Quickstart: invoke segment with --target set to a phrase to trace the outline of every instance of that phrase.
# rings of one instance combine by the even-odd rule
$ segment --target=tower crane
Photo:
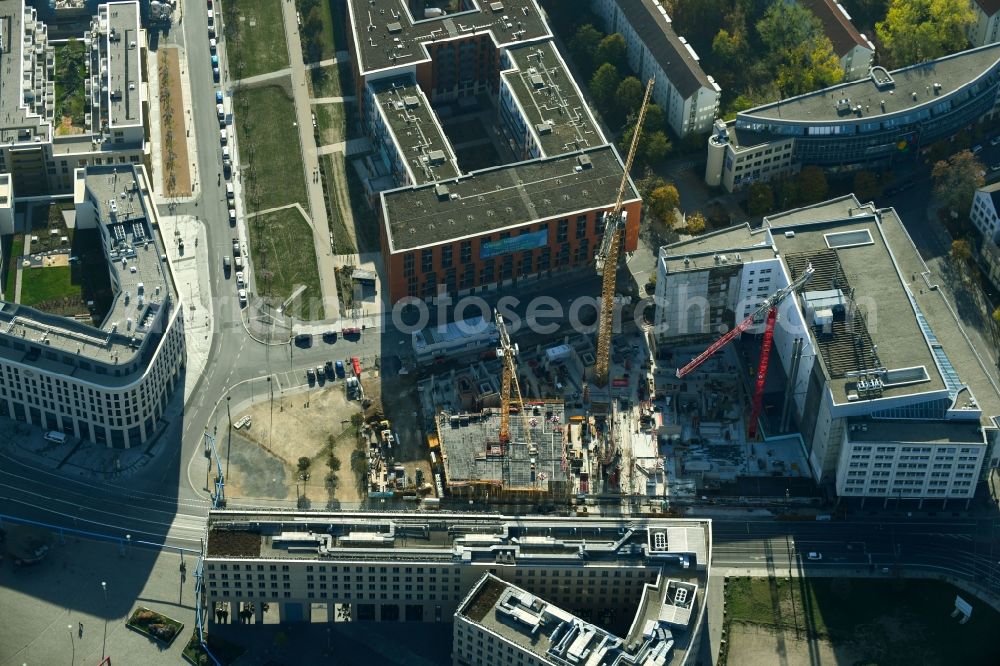
[[[618,191],[614,208],[605,214],[606,226],[601,245],[595,258],[597,271],[602,274],[602,286],[600,316],[594,382],[599,388],[608,384],[610,347],[613,324],[613,301],[615,289],[620,241],[625,225],[625,213],[623,209],[623,202],[629,179],[629,173],[633,163],[655,79],[649,78],[636,123],[621,182]]]
[[[506,447],[510,440],[509,423],[510,425],[511,392],[513,388],[514,399],[521,415],[525,414],[523,399],[521,394],[517,377],[515,358],[519,351],[517,345],[512,342],[504,321],[499,312],[495,310],[495,321],[499,336],[499,346],[496,351],[498,357],[502,362],[501,397],[501,421],[499,439],[502,447]]]
[[[710,357],[751,326],[757,318],[766,313],[766,322],[752,401],[751,414],[748,429],[748,439],[756,438],[758,421],[762,407],[763,392],[773,340],[773,334],[777,318],[777,308],[786,297],[810,281],[815,271],[810,263],[802,274],[789,285],[777,291],[763,302],[759,307],[736,326],[718,339],[686,365],[676,371],[676,378],[682,378],[694,370]]]

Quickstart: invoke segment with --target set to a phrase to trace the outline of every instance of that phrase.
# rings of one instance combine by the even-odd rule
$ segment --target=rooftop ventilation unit
[[[579,155],[577,159],[578,165],[583,169],[589,169],[593,166],[591,158],[587,155]]]
[[[449,194],[450,192],[448,186],[443,184],[437,184],[434,189],[436,195],[439,201],[445,201],[449,199]]]
[[[401,33],[403,29],[401,23],[397,22],[392,22],[387,25],[387,28],[390,34],[396,34]]]

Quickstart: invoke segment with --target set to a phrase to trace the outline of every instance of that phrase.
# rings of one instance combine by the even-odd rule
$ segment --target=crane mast
[[[495,310],[495,321],[499,336],[499,346],[496,351],[497,357],[501,359],[502,365],[501,392],[501,420],[499,438],[501,445],[506,447],[510,440],[510,433],[509,428],[512,393],[520,414],[524,415],[524,405],[517,378],[515,358],[519,351],[517,345],[512,342],[504,321],[499,312]]]
[[[606,386],[609,378],[610,345],[613,326],[613,304],[621,236],[624,229],[623,203],[629,180],[629,174],[633,163],[655,79],[655,77],[648,80],[643,99],[636,122],[614,208],[605,214],[606,224],[605,231],[600,248],[595,258],[597,269],[602,275],[602,287],[596,362],[595,366],[594,383],[600,387]]]

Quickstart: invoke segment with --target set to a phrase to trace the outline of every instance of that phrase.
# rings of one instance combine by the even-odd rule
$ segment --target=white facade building
[[[118,448],[137,446],[154,436],[171,395],[180,386],[185,360],[183,309],[159,230],[156,209],[151,199],[149,180],[143,167],[124,166],[118,167],[93,167],[77,171],[74,192],[77,229],[97,228],[101,234],[113,293],[111,308],[98,327],[5,301],[0,302],[0,416]],[[29,272],[46,268],[24,268]]]
[[[621,33],[625,40],[629,65],[643,82],[654,76],[656,80],[652,96],[654,101],[663,109],[669,125],[679,137],[710,131],[719,109],[721,89],[715,81],[702,70],[697,53],[685,39],[675,33],[665,7],[659,0],[591,0],[591,8],[604,22],[607,33]]]
[[[1000,414],[1000,397],[947,301],[924,280],[928,270],[894,211],[863,206],[852,196],[766,218],[764,228],[735,227],[661,249],[656,287],[658,339],[670,345],[707,343],[754,311],[762,299],[794,281],[811,264],[816,272],[810,282],[779,305],[771,373],[783,368],[809,465],[816,480],[833,486],[841,496],[913,499],[970,499],[987,468],[999,465],[994,448]]]
[[[970,220],[982,237],[984,243],[989,242],[996,243],[1000,238],[1000,183],[995,183],[990,185],[978,188],[975,193],[970,213]]]
[[[967,30],[968,39],[973,46],[981,46],[1000,41],[1000,0],[972,0],[971,5],[976,17],[975,22],[970,25]]]
[[[809,9],[820,21],[824,34],[830,39],[834,52],[837,56],[844,74],[843,81],[851,81],[867,77],[871,65],[874,59],[875,49],[874,44],[863,34],[858,31],[851,21],[851,17],[843,6],[835,0],[796,0],[802,5]]]
[[[140,164],[146,149],[143,107],[147,103],[147,91],[142,76],[142,63],[146,46],[146,34],[140,23],[139,3],[133,0],[100,4],[88,30],[81,38],[87,57],[88,78],[85,83],[84,126],[64,132],[60,118],[55,118],[55,51],[48,37],[47,25],[37,19],[36,11],[22,0],[0,0],[0,17],[5,25],[3,50],[0,54],[0,106],[4,118],[0,123],[0,172],[12,173],[14,194],[20,196],[72,192],[75,169],[91,165],[120,164]]]

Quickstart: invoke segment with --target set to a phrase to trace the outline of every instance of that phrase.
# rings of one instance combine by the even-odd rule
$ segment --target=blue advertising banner
[[[534,249],[546,246],[548,239],[548,233],[545,229],[527,234],[515,236],[495,241],[482,241],[480,248],[480,259],[488,259],[510,253]]]

